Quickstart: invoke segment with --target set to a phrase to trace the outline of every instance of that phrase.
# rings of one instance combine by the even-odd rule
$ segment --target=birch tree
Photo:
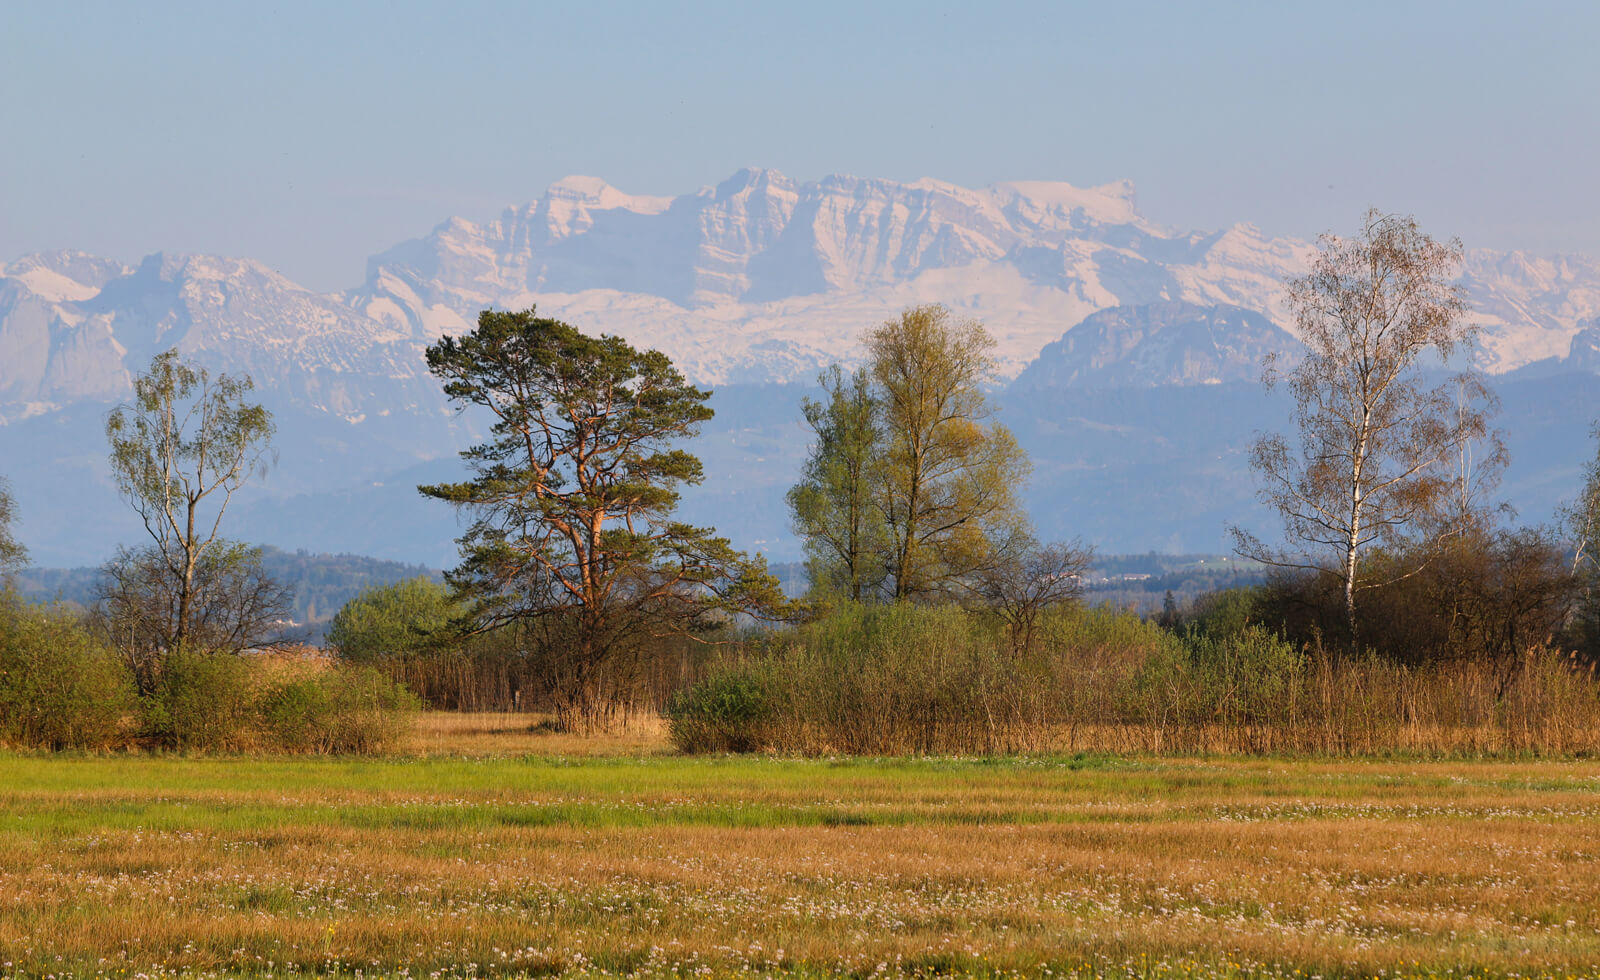
[[[251,476],[264,472],[272,457],[271,440],[275,428],[267,409],[246,399],[254,384],[248,376],[212,375],[205,369],[185,362],[174,349],[155,356],[148,371],[134,380],[134,402],[112,410],[106,424],[112,474],[121,493],[138,513],[155,546],[148,559],[164,566],[164,573],[151,579],[170,591],[171,625],[165,633],[173,650],[184,647],[191,639],[196,609],[196,574],[210,551],[219,544],[222,521],[234,494]]]
[[[1260,497],[1283,517],[1285,549],[1269,548],[1250,532],[1232,528],[1240,555],[1335,577],[1341,582],[1347,623],[1354,643],[1358,595],[1415,571],[1415,567],[1369,575],[1361,559],[1378,545],[1438,542],[1457,530],[1450,519],[1462,497],[1460,461],[1466,448],[1477,440],[1494,440],[1486,419],[1494,398],[1479,375],[1469,370],[1433,387],[1424,382],[1423,358],[1431,352],[1443,360],[1470,349],[1475,339],[1462,289],[1452,281],[1464,255],[1459,241],[1439,242],[1420,231],[1412,219],[1370,211],[1355,238],[1323,235],[1310,272],[1287,283],[1288,301],[1308,353],[1287,376],[1298,439],[1295,445],[1279,433],[1262,436],[1253,445],[1249,460],[1260,481]],[[1429,548],[1412,547],[1407,551],[1425,563]]]
[[[1562,509],[1563,523],[1568,531],[1573,552],[1572,571],[1587,581],[1600,581],[1600,422],[1593,429],[1597,444],[1595,457],[1588,462],[1584,470],[1584,482],[1576,499]]]

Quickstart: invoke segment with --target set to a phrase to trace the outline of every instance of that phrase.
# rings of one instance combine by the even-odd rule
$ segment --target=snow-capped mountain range
[[[1252,499],[1242,448],[1254,431],[1283,425],[1255,383],[1262,354],[1296,355],[1280,284],[1306,267],[1311,241],[1269,237],[1247,224],[1209,233],[1173,231],[1142,216],[1127,181],[1086,189],[1059,182],[1011,182],[975,190],[929,179],[909,183],[839,176],[801,183],[769,170],[742,170],[716,186],[672,198],[629,195],[593,177],[559,180],[536,201],[479,224],[456,217],[369,260],[365,282],[342,293],[313,293],[252,259],[160,253],[132,265],[76,252],[37,253],[0,266],[0,474],[13,480],[24,517],[24,539],[42,561],[100,561],[112,542],[130,539],[105,471],[101,420],[155,353],[174,346],[215,370],[249,373],[279,420],[282,466],[241,513],[242,533],[265,543],[446,563],[455,529],[447,512],[417,507],[414,484],[446,477],[475,423],[452,416],[421,352],[441,335],[468,331],[482,308],[527,309],[664,351],[693,381],[718,389],[718,416],[695,448],[706,459],[707,485],[685,498],[689,516],[725,527],[739,545],[792,555],[782,497],[806,448],[797,390],[830,363],[856,360],[861,332],[911,305],[938,301],[985,322],[993,337],[1004,412],[1037,462],[1033,506],[1045,533],[1084,534],[1110,550],[1221,548],[1221,525]],[[1535,470],[1509,476],[1538,514],[1564,493],[1600,377],[1600,260],[1469,249],[1461,279],[1483,334],[1478,363],[1501,378],[1538,441]],[[1562,389],[1534,378],[1578,377]]]
[[[29,255],[0,268],[0,417],[13,419],[81,400],[116,400],[154,352],[175,345],[229,370],[244,370],[296,403],[348,419],[438,403],[422,374],[419,348],[443,334],[466,331],[482,308],[538,308],[592,332],[610,332],[667,352],[692,380],[707,384],[811,380],[823,365],[856,356],[860,332],[912,303],[940,302],[985,321],[996,340],[1001,378],[1015,376],[1048,344],[1098,310],[1167,301],[1240,307],[1283,325],[1281,282],[1303,269],[1312,248],[1307,241],[1267,237],[1246,224],[1213,233],[1175,232],[1142,217],[1127,181],[1086,189],[1059,182],[1014,182],[973,190],[929,179],[908,183],[837,176],[802,184],[771,170],[744,170],[713,187],[673,198],[631,196],[595,178],[566,178],[534,202],[482,224],[455,218],[370,260],[365,283],[340,294],[314,294],[250,259],[157,253],[133,267],[72,251]],[[1567,352],[1583,321],[1600,313],[1600,262],[1580,256],[1543,256],[1473,249],[1462,276],[1484,334],[1481,366],[1499,372]],[[1146,384],[1182,380],[1144,363]]]

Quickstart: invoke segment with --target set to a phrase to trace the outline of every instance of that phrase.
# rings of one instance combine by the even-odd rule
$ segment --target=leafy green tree
[[[934,305],[912,308],[868,333],[865,346],[881,412],[882,445],[877,483],[878,505],[890,540],[884,562],[890,597],[897,601],[950,595],[962,579],[986,567],[994,556],[996,543],[1026,529],[1015,493],[1026,481],[1031,466],[1009,429],[995,421],[980,386],[991,371],[992,338],[978,321],[956,319],[946,307]]]
[[[594,337],[530,311],[481,313],[475,331],[428,347],[427,362],[456,406],[483,409],[493,420],[490,439],[461,453],[473,472],[469,481],[420,487],[422,494],[454,504],[473,518],[460,543],[463,560],[447,579],[472,605],[480,629],[518,622],[535,624],[542,631],[545,680],[563,726],[588,730],[609,726],[628,710],[645,640],[653,636],[695,634],[741,609],[772,615],[782,608],[781,591],[762,561],[745,557],[712,531],[672,520],[681,486],[702,480],[700,461],[675,445],[712,416],[707,392],[690,386],[660,351],[638,351],[617,336]]]
[[[807,569],[814,593],[824,597],[841,597],[858,602],[877,597],[884,582],[888,537],[877,495],[879,452],[881,448],[880,407],[872,389],[872,378],[864,369],[847,377],[837,364],[821,375],[824,400],[804,399],[801,410],[817,438],[803,467],[800,481],[787,494],[795,531],[802,537],[807,554]]]
[[[9,491],[9,486],[5,478],[0,478],[0,584],[8,579],[11,574],[27,565],[27,550],[13,537],[12,526],[15,520],[15,502]]]
[[[395,583],[366,590],[348,602],[335,614],[326,632],[326,641],[345,659],[366,663],[393,656],[403,656],[424,651],[439,638],[448,634],[453,620],[460,613],[447,587],[424,576],[418,576]]]
[[[157,600],[172,607],[169,649],[178,650],[190,641],[195,619],[196,575],[208,552],[219,544],[222,519],[233,495],[252,475],[264,470],[271,457],[272,419],[265,407],[245,401],[254,384],[248,376],[211,375],[206,369],[184,362],[174,348],[155,356],[148,371],[134,380],[134,402],[111,411],[106,424],[112,471],[120,491],[139,515],[155,546],[150,555],[163,566],[162,574],[147,579],[152,586],[172,590]]]
[[[1011,432],[995,421],[980,386],[990,373],[993,341],[979,322],[957,320],[946,307],[935,305],[911,308],[865,335],[869,364],[848,378],[837,366],[822,376],[825,400],[803,402],[805,417],[817,435],[799,481],[788,496],[796,530],[804,540],[813,592],[856,600],[921,601],[968,598],[984,589],[995,590],[1026,561],[1006,551],[1007,543],[1034,540],[1016,496],[1031,467]]]

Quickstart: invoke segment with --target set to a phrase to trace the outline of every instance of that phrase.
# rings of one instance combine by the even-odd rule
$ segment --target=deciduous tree
[[[294,590],[275,581],[263,568],[261,549],[217,538],[200,554],[186,582],[180,579],[181,569],[158,545],[120,549],[104,567],[96,611],[105,636],[125,661],[141,694],[154,692],[168,654],[180,649],[225,655],[291,643]]]
[[[1026,527],[1015,493],[1026,481],[1030,464],[1011,432],[996,421],[980,387],[991,371],[992,339],[977,320],[959,320],[943,306],[915,307],[869,332],[866,339],[870,371],[881,407],[882,446],[876,480],[878,501],[889,543],[883,562],[890,596],[897,601],[953,594],[962,579],[984,568],[1000,542]]]
[[[326,642],[347,660],[370,663],[391,657],[400,657],[428,650],[443,636],[447,635],[452,621],[460,611],[452,601],[448,588],[423,575],[366,590],[346,603],[333,617],[326,632]]]
[[[1277,434],[1260,437],[1251,451],[1251,465],[1262,481],[1261,497],[1283,516],[1287,550],[1270,549],[1250,533],[1234,528],[1238,553],[1277,565],[1316,570],[1341,581],[1347,625],[1354,643],[1357,596],[1415,568],[1368,575],[1361,558],[1369,547],[1420,537],[1441,539],[1454,531],[1450,518],[1462,497],[1458,467],[1464,445],[1491,438],[1486,416],[1493,397],[1477,374],[1468,371],[1432,388],[1424,383],[1419,362],[1430,351],[1443,359],[1471,346],[1474,337],[1462,289],[1451,281],[1463,255],[1459,241],[1438,242],[1419,230],[1412,219],[1372,212],[1355,238],[1324,235],[1310,273],[1287,282],[1289,303],[1308,353],[1287,377],[1294,399],[1298,446]],[[1413,542],[1404,552],[1425,559],[1429,551]]]
[[[1019,532],[999,546],[985,566],[971,577],[969,587],[974,597],[985,607],[993,611],[1007,624],[1014,652],[1021,653],[1031,648],[1039,616],[1046,610],[1077,602],[1083,594],[1082,576],[1089,570],[1094,554],[1093,548],[1078,542],[1041,544],[1029,533]]]
[[[822,375],[823,400],[804,399],[801,409],[816,438],[802,469],[801,480],[787,494],[795,531],[803,540],[807,556],[807,570],[813,590],[819,597],[839,597],[858,602],[877,598],[884,582],[888,535],[877,495],[882,438],[879,403],[873,391],[871,375],[861,369],[847,376],[836,364]]]
[[[1600,581],[1600,422],[1592,430],[1596,440],[1596,455],[1585,466],[1583,484],[1576,499],[1562,509],[1562,519],[1573,549],[1573,572],[1593,581]]]
[[[673,520],[681,486],[702,480],[700,461],[676,445],[712,416],[707,392],[691,386],[660,351],[639,351],[617,336],[593,337],[532,311],[481,313],[475,331],[428,347],[427,362],[454,404],[485,410],[493,420],[489,440],[462,452],[472,471],[470,480],[420,487],[422,494],[454,504],[473,519],[460,543],[463,559],[448,581],[473,604],[480,629],[519,622],[536,624],[545,636],[546,681],[563,725],[587,729],[606,726],[625,711],[642,641],[653,635],[694,633],[740,609],[771,615],[782,609],[781,593],[762,561],[745,557],[712,531]]]
[[[15,503],[6,480],[0,476],[0,585],[13,573],[27,565],[27,550],[16,540],[12,529],[16,516]]]
[[[1574,642],[1591,662],[1600,662],[1600,422],[1593,428],[1596,439],[1596,453],[1584,469],[1584,481],[1577,497],[1563,509],[1562,520],[1572,552],[1572,571],[1581,588],[1581,597],[1575,607],[1569,629]]]
[[[171,596],[152,597],[158,604],[171,607],[170,649],[184,648],[193,633],[197,572],[210,550],[219,545],[222,520],[234,493],[253,475],[264,471],[271,458],[272,419],[265,407],[245,401],[254,384],[248,376],[216,375],[182,360],[174,349],[155,356],[148,371],[134,380],[134,402],[111,411],[106,424],[113,475],[122,494],[138,513],[155,546],[146,557],[163,565],[162,574],[145,577],[150,586],[171,590]]]

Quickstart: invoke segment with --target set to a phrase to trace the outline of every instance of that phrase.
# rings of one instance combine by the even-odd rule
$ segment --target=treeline
[[[1286,283],[1288,305],[1308,350],[1295,365],[1267,365],[1268,384],[1282,380],[1293,394],[1295,435],[1263,434],[1250,450],[1261,498],[1283,519],[1282,547],[1234,527],[1237,553],[1272,571],[1266,584],[1180,602],[1170,591],[1152,620],[1079,608],[1092,558],[1080,547],[1034,543],[1013,495],[1027,469],[1004,428],[990,418],[977,385],[986,344],[981,329],[923,307],[867,332],[865,368],[823,375],[824,401],[804,406],[816,441],[789,503],[806,545],[815,619],[790,633],[747,643],[671,704],[674,736],[686,750],[986,752],[1062,748],[1357,752],[1394,750],[1591,752],[1600,749],[1600,627],[1600,455],[1558,528],[1511,527],[1493,497],[1507,454],[1491,423],[1497,401],[1482,376],[1467,369],[1430,388],[1419,364],[1472,348],[1464,294],[1452,281],[1462,246],[1424,236],[1410,219],[1371,212],[1356,238],[1324,237],[1309,272]]]

